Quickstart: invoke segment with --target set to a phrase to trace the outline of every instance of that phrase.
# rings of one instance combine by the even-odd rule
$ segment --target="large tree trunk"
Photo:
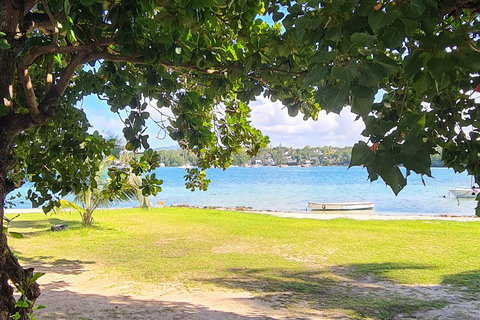
[[[41,293],[36,283],[29,283],[33,273],[33,269],[23,269],[20,265],[8,246],[7,235],[3,234],[3,229],[4,208],[6,196],[17,187],[14,182],[8,179],[8,172],[13,168],[15,161],[13,150],[14,138],[24,130],[34,125],[28,114],[16,114],[13,96],[13,88],[16,67],[15,60],[18,52],[22,46],[24,40],[19,33],[23,20],[24,14],[35,4],[35,0],[0,0],[0,30],[6,34],[5,38],[12,47],[8,49],[0,50],[0,103],[10,110],[6,115],[0,116],[0,230],[2,230],[0,234],[0,320],[10,320],[12,315],[18,312],[21,320],[29,320],[28,313],[32,312],[33,304],[25,308],[15,307],[16,301],[13,294],[14,290],[9,281],[22,289],[27,299],[34,302]]]
[[[32,312],[33,304],[40,294],[39,286],[36,282],[30,283],[33,273],[33,269],[23,269],[9,248],[7,241],[7,235],[3,233],[3,223],[5,199],[8,193],[16,188],[15,184],[7,178],[7,172],[11,169],[15,162],[13,151],[13,140],[17,132],[7,129],[12,127],[0,120],[0,217],[0,229],[2,232],[0,235],[0,320],[11,320],[10,315],[14,314],[18,312],[21,320],[25,320],[29,319],[28,314]],[[33,302],[27,307],[15,307],[16,302],[13,295],[14,289],[9,285],[9,280],[24,291],[25,296],[19,299],[25,298]]]

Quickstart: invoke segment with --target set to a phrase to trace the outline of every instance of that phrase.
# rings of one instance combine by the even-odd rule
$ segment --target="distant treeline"
[[[296,149],[279,146],[277,147],[261,149],[260,153],[255,157],[248,156],[245,151],[235,156],[232,165],[240,166],[251,165],[273,166],[282,165],[293,165],[328,166],[347,166],[350,161],[352,147],[337,148],[328,146],[324,147],[313,147],[307,146],[301,149]],[[160,161],[166,166],[179,166],[187,164],[196,165],[197,161],[196,157],[186,151],[179,149],[173,150],[162,149],[157,150],[160,154]],[[440,155],[432,155],[432,166],[443,166]]]

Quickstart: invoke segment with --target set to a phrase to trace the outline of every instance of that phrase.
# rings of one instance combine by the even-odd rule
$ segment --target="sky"
[[[318,121],[309,120],[304,122],[302,115],[295,117],[290,117],[280,102],[273,102],[260,96],[256,101],[250,103],[252,124],[270,138],[272,148],[281,145],[287,147],[302,148],[308,145],[312,147],[332,146],[339,147],[352,146],[361,139],[361,133],[364,128],[363,121],[355,121],[355,116],[347,106],[339,115],[331,113],[327,115],[325,111],[321,111]],[[78,106],[83,108],[92,126],[91,131],[97,130],[101,133],[109,132],[110,134],[123,136],[123,124],[117,115],[111,112],[106,102],[99,99],[95,96],[89,96]],[[146,133],[150,135],[149,142],[151,147],[155,148],[175,146],[177,143],[161,132],[160,138],[156,138],[159,132],[159,127],[155,123],[150,122]],[[152,108],[150,111],[153,117],[156,112]],[[154,116],[158,119],[158,115]]]

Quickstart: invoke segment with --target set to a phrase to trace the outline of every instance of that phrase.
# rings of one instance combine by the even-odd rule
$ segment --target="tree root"
[[[3,234],[5,246],[3,250],[3,255],[0,259],[0,266],[4,265],[0,270],[0,320],[4,320],[10,319],[10,315],[18,313],[20,316],[19,320],[28,320],[30,315],[33,311],[35,301],[40,295],[40,290],[39,285],[31,280],[34,274],[34,268],[23,269],[17,259],[9,249],[6,243],[6,238]],[[9,282],[13,283],[22,294],[19,301],[30,301],[27,306],[15,306],[16,302],[13,294],[15,289],[9,284]]]

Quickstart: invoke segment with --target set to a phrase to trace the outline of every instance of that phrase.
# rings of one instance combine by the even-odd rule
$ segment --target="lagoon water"
[[[155,170],[156,175],[164,181],[161,193],[151,199],[154,205],[159,201],[164,201],[166,206],[186,204],[192,206],[213,206],[230,207],[243,206],[258,210],[271,210],[300,212],[308,209],[308,202],[374,201],[376,205],[373,212],[384,215],[437,215],[444,214],[474,216],[476,201],[472,199],[457,199],[449,194],[448,188],[459,187],[470,187],[471,179],[466,173],[456,174],[453,170],[445,168],[432,168],[433,178],[424,177],[426,186],[424,186],[419,175],[413,174],[408,178],[408,184],[397,196],[380,180],[370,183],[367,179],[368,175],[366,169],[354,167],[347,170],[347,167],[265,167],[253,168],[233,167],[226,170],[214,169],[207,170],[207,177],[212,181],[207,191],[192,191],[185,189],[183,177],[185,173],[184,169],[166,167]],[[122,203],[120,207],[136,206],[136,202]],[[17,207],[30,207],[26,204]]]

